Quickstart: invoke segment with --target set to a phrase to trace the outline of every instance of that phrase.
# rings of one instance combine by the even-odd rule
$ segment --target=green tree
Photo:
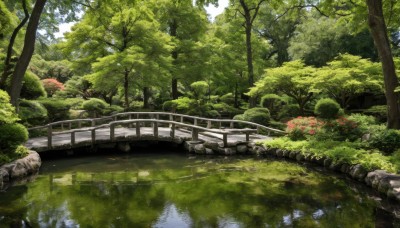
[[[124,104],[126,111],[129,107],[129,91],[135,81],[139,81],[140,77],[152,78],[145,82],[149,83],[154,80],[156,76],[165,75],[165,71],[162,69],[168,68],[169,63],[170,41],[169,37],[159,30],[159,24],[155,20],[152,12],[147,5],[145,1],[139,1],[134,3],[130,1],[122,1],[113,4],[100,2],[95,9],[88,10],[83,17],[82,21],[73,27],[73,31],[65,36],[67,40],[64,46],[80,63],[91,64],[93,72],[86,77],[93,85],[96,90],[106,92],[114,91],[117,88],[122,87],[124,92]]]
[[[288,62],[283,64],[283,66],[266,70],[265,74],[263,76],[250,90],[248,94],[253,97],[255,97],[259,95],[272,93],[279,94],[284,94],[294,99],[294,100],[299,106],[301,115],[305,114],[305,108],[308,103],[313,99],[315,94],[313,91],[312,86],[314,82],[314,76],[315,68],[309,66],[305,66],[302,62],[297,60],[297,61]]]
[[[381,78],[381,65],[378,63],[374,63],[366,59],[362,59],[361,57],[345,54],[340,56],[333,61],[329,62],[326,67],[316,69],[314,76],[314,83],[313,88],[317,91],[328,94],[332,98],[336,100],[340,104],[342,108],[346,109],[350,101],[357,96],[369,91],[370,92],[374,91],[380,93],[383,89],[383,82]]]

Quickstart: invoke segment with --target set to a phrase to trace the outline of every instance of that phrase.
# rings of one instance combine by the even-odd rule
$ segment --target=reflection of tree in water
[[[25,220],[25,216],[27,212],[26,204],[26,200],[24,196],[27,192],[28,189],[27,186],[14,186],[11,191],[7,195],[0,191],[0,224],[10,224],[9,227],[20,227],[24,224],[27,224],[29,228],[29,223]],[[11,209],[10,205],[13,205]]]
[[[369,227],[374,225],[374,203],[366,198],[363,192],[356,192],[353,187],[349,188],[347,183],[334,177],[322,175],[293,164],[281,162],[260,162],[250,159],[242,161],[192,161],[179,167],[157,169],[151,166],[147,169],[112,172],[87,173],[83,172],[72,173],[68,172],[41,177],[22,191],[17,189],[7,196],[10,201],[0,201],[2,205],[16,205],[10,217],[18,219],[27,218],[31,221],[33,226],[72,226],[77,223],[82,227],[95,227],[100,225],[106,227],[147,227],[156,225],[163,218],[169,218],[168,209],[174,208],[174,215],[190,221],[193,227],[219,227],[231,224],[235,224],[247,227],[280,226],[288,226],[311,227],[315,226],[354,227],[352,226]],[[2,209],[0,216],[5,214]]]

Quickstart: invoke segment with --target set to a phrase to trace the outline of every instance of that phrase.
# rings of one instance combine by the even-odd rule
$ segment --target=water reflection
[[[24,185],[14,187],[0,194],[0,223],[9,226],[22,226],[26,223],[33,227],[288,227],[373,227],[382,222],[383,216],[387,221],[387,215],[376,210],[376,203],[368,198],[363,189],[335,177],[317,172],[291,163],[265,160],[243,159],[206,158],[190,159],[184,156],[171,154],[165,155],[150,155],[90,157],[61,160],[45,161],[40,174],[34,182]],[[399,224],[391,216],[388,225]]]

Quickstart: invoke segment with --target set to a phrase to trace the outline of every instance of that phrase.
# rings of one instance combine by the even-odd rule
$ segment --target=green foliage
[[[316,136],[318,138],[322,141],[322,140],[326,139],[330,139],[340,141],[347,141],[345,140],[354,141],[360,139],[362,135],[362,132],[355,121],[350,120],[347,118],[342,116],[334,120],[327,120],[323,128],[323,131],[319,132]]]
[[[114,105],[110,105],[112,106],[107,106],[103,111],[102,113],[105,115],[110,115],[118,113],[124,112],[124,108],[120,106]]]
[[[20,145],[15,149],[15,152],[14,153],[17,158],[21,158],[27,156],[29,153],[28,148],[24,147],[26,146]]]
[[[295,104],[289,104],[282,106],[282,107],[279,111],[277,115],[277,119],[282,120],[282,119],[286,119],[290,118],[297,117],[300,115],[300,110],[299,105]]]
[[[268,109],[264,108],[251,108],[253,109],[249,109],[244,112],[243,117],[245,121],[248,121],[256,123],[263,125],[267,125],[269,122],[271,118],[270,117],[270,113]]]
[[[207,94],[209,87],[208,83],[205,81],[195,81],[197,82],[193,82],[190,86],[193,91],[194,97],[198,99],[202,99]]]
[[[15,123],[11,124],[8,124],[0,125],[0,151],[2,151],[8,153],[12,152],[20,145],[24,143],[28,140],[28,132],[26,128],[21,124]]]
[[[212,105],[214,109],[220,113],[220,114],[232,116],[240,112],[239,110],[231,106],[226,103],[221,102],[221,103],[214,104]]]
[[[82,103],[82,108],[90,113],[92,113],[95,117],[98,115],[102,114],[104,109],[108,106],[106,102],[100,99],[96,98],[92,98]]]
[[[376,118],[373,116],[365,115],[357,113],[352,113],[348,118],[348,119],[357,123],[358,127],[362,133],[367,133],[368,130],[371,125],[376,125],[377,123]]]
[[[47,119],[48,114],[46,109],[42,104],[37,101],[25,100],[21,100],[19,106],[19,111],[18,113],[21,119],[25,124],[26,125],[32,126],[37,125],[41,125],[45,123]]]
[[[144,107],[144,103],[143,101],[139,101],[135,100],[131,102],[130,105],[130,110],[138,110],[143,108]]]
[[[305,65],[300,61],[293,61],[282,64],[283,66],[266,70],[264,75],[259,81],[255,83],[255,86],[250,89],[248,95],[255,97],[261,94],[271,93],[278,94],[284,94],[292,98],[296,101],[299,106],[299,110],[301,115],[303,115],[305,107],[314,97],[312,86],[315,80],[314,76],[315,68],[310,67]]]
[[[19,119],[15,111],[15,109],[10,103],[10,98],[6,91],[0,90],[0,124],[6,123],[7,124],[13,123],[19,120]]]
[[[325,124],[323,121],[319,120],[314,117],[301,117],[301,116],[287,122],[287,126],[286,131],[288,133],[288,137],[294,141],[306,139],[307,136],[312,136],[318,133],[324,125]]]
[[[387,118],[387,105],[375,105],[377,106],[373,106],[363,111],[364,114],[373,116],[380,122],[386,122]]]
[[[327,119],[332,119],[337,118],[340,110],[340,108],[339,104],[335,101],[329,98],[323,98],[325,99],[320,99],[317,103],[315,107],[315,114],[317,114],[320,118]]]
[[[163,110],[167,112],[175,112],[178,105],[177,104],[177,103],[170,100],[171,101],[165,101],[163,104]]]
[[[31,99],[35,99],[41,97],[46,97],[47,95],[45,89],[38,76],[37,76],[33,73],[29,71],[28,70],[25,74],[21,91],[21,96],[22,98]]]
[[[341,142],[330,140],[319,141],[311,139],[312,140],[293,141],[287,137],[282,137],[267,141],[263,144],[268,147],[284,149],[294,151],[298,151],[305,155],[310,154],[316,157],[327,157],[332,159],[334,163],[345,162],[352,165],[361,164],[365,168],[370,171],[378,169],[383,169],[391,172],[395,172],[395,166],[390,162],[389,158],[376,151],[362,149],[360,144],[356,142]]]
[[[176,105],[177,110],[183,112],[188,112],[193,107],[197,104],[197,101],[188,97],[181,97],[179,98],[171,101]]]
[[[64,90],[64,86],[63,83],[59,82],[57,79],[53,78],[46,78],[48,79],[43,79],[42,82],[43,86],[47,93],[50,97],[54,95],[57,91],[61,91]]]
[[[262,96],[260,104],[261,107],[268,108],[271,113],[271,117],[272,116],[276,118],[278,117],[278,113],[282,108],[283,105],[285,105],[286,101],[280,96],[276,94],[267,94]]]
[[[44,99],[38,100],[39,103],[43,105],[46,109],[48,114],[48,120],[51,122],[59,121],[61,120],[65,120],[69,118],[69,109],[71,108],[71,104],[70,104],[63,99],[59,99],[53,98],[51,99]]]
[[[234,105],[234,95],[232,93],[229,93],[225,94],[220,97],[220,101],[229,105]]]
[[[386,154],[392,154],[395,150],[400,149],[400,131],[398,130],[390,129],[386,129],[383,127],[375,127],[371,133],[371,137],[369,141],[368,140],[369,144],[370,147],[378,149]]]

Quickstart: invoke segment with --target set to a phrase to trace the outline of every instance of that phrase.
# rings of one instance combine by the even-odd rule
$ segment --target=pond
[[[388,213],[379,209],[366,188],[337,176],[289,162],[258,158],[220,157],[189,157],[184,154],[166,153],[120,155],[111,154],[87,157],[73,157],[64,159],[44,160],[40,173],[33,182],[15,186],[0,194],[0,224],[6,227],[172,227],[332,227],[353,227],[398,226],[400,222]]]

